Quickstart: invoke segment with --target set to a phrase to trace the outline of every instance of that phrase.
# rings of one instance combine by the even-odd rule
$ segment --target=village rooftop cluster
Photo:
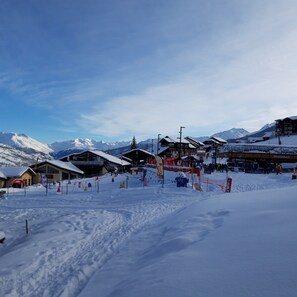
[[[207,172],[211,173],[212,170],[224,168],[247,172],[268,173],[274,171],[278,164],[292,164],[288,168],[296,169],[297,159],[297,145],[285,145],[281,142],[282,137],[292,137],[297,134],[297,116],[295,117],[288,117],[280,120],[276,120],[275,130],[268,133],[264,133],[262,137],[257,139],[253,138],[237,139],[231,143],[219,137],[212,137],[202,142],[196,140],[190,136],[182,137],[182,129],[185,127],[180,127],[180,136],[175,138],[168,136],[162,137],[158,140],[156,153],[146,150],[138,148],[134,137],[130,149],[119,156],[115,156],[98,150],[88,150],[77,153],[70,154],[57,160],[46,160],[38,162],[29,166],[13,167],[0,167],[0,188],[29,186],[38,183],[42,183],[42,176],[46,177],[48,183],[52,183],[85,177],[90,177],[99,176],[109,173],[127,172],[136,167],[142,167],[146,164],[154,165],[156,155],[162,158],[164,164],[168,169],[178,167],[194,168],[199,167]],[[270,139],[275,139],[277,143],[273,144],[266,143]],[[211,170],[207,171],[210,166]]]

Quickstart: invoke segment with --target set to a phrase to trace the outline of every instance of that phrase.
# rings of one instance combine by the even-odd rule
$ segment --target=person
[[[280,163],[279,165],[277,162],[276,167],[276,173],[277,175],[281,173],[282,172],[282,168]]]

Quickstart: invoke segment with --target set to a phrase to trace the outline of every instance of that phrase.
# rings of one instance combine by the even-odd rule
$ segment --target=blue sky
[[[76,138],[91,138],[108,141],[119,140],[129,140],[136,136],[137,141],[154,138],[159,134],[177,136],[181,125],[185,127],[183,134],[195,137],[208,135],[235,127],[253,131],[280,118],[297,115],[297,20],[296,16],[297,2],[288,0],[132,0],[81,0],[0,0],[0,70],[1,132],[24,133],[44,143]]]

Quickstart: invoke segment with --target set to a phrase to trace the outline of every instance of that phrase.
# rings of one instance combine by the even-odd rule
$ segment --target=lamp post
[[[154,153],[154,147],[153,146],[154,146],[153,142],[153,138],[152,140],[152,154]]]
[[[181,162],[181,155],[182,149],[181,145],[182,141],[182,129],[186,128],[184,126],[180,126],[180,132],[179,130],[180,138],[179,136],[180,140],[179,153],[179,158]]]
[[[160,135],[162,134],[158,134],[157,147],[157,154],[156,152],[157,156],[159,152],[159,145]]]

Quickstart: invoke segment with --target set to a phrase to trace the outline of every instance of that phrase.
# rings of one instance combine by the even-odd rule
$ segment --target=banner
[[[42,173],[42,184],[45,188],[47,186],[48,182],[47,177],[45,173]]]
[[[161,157],[157,156],[155,156],[156,162],[157,175],[159,178],[163,178],[164,174],[163,161]]]

